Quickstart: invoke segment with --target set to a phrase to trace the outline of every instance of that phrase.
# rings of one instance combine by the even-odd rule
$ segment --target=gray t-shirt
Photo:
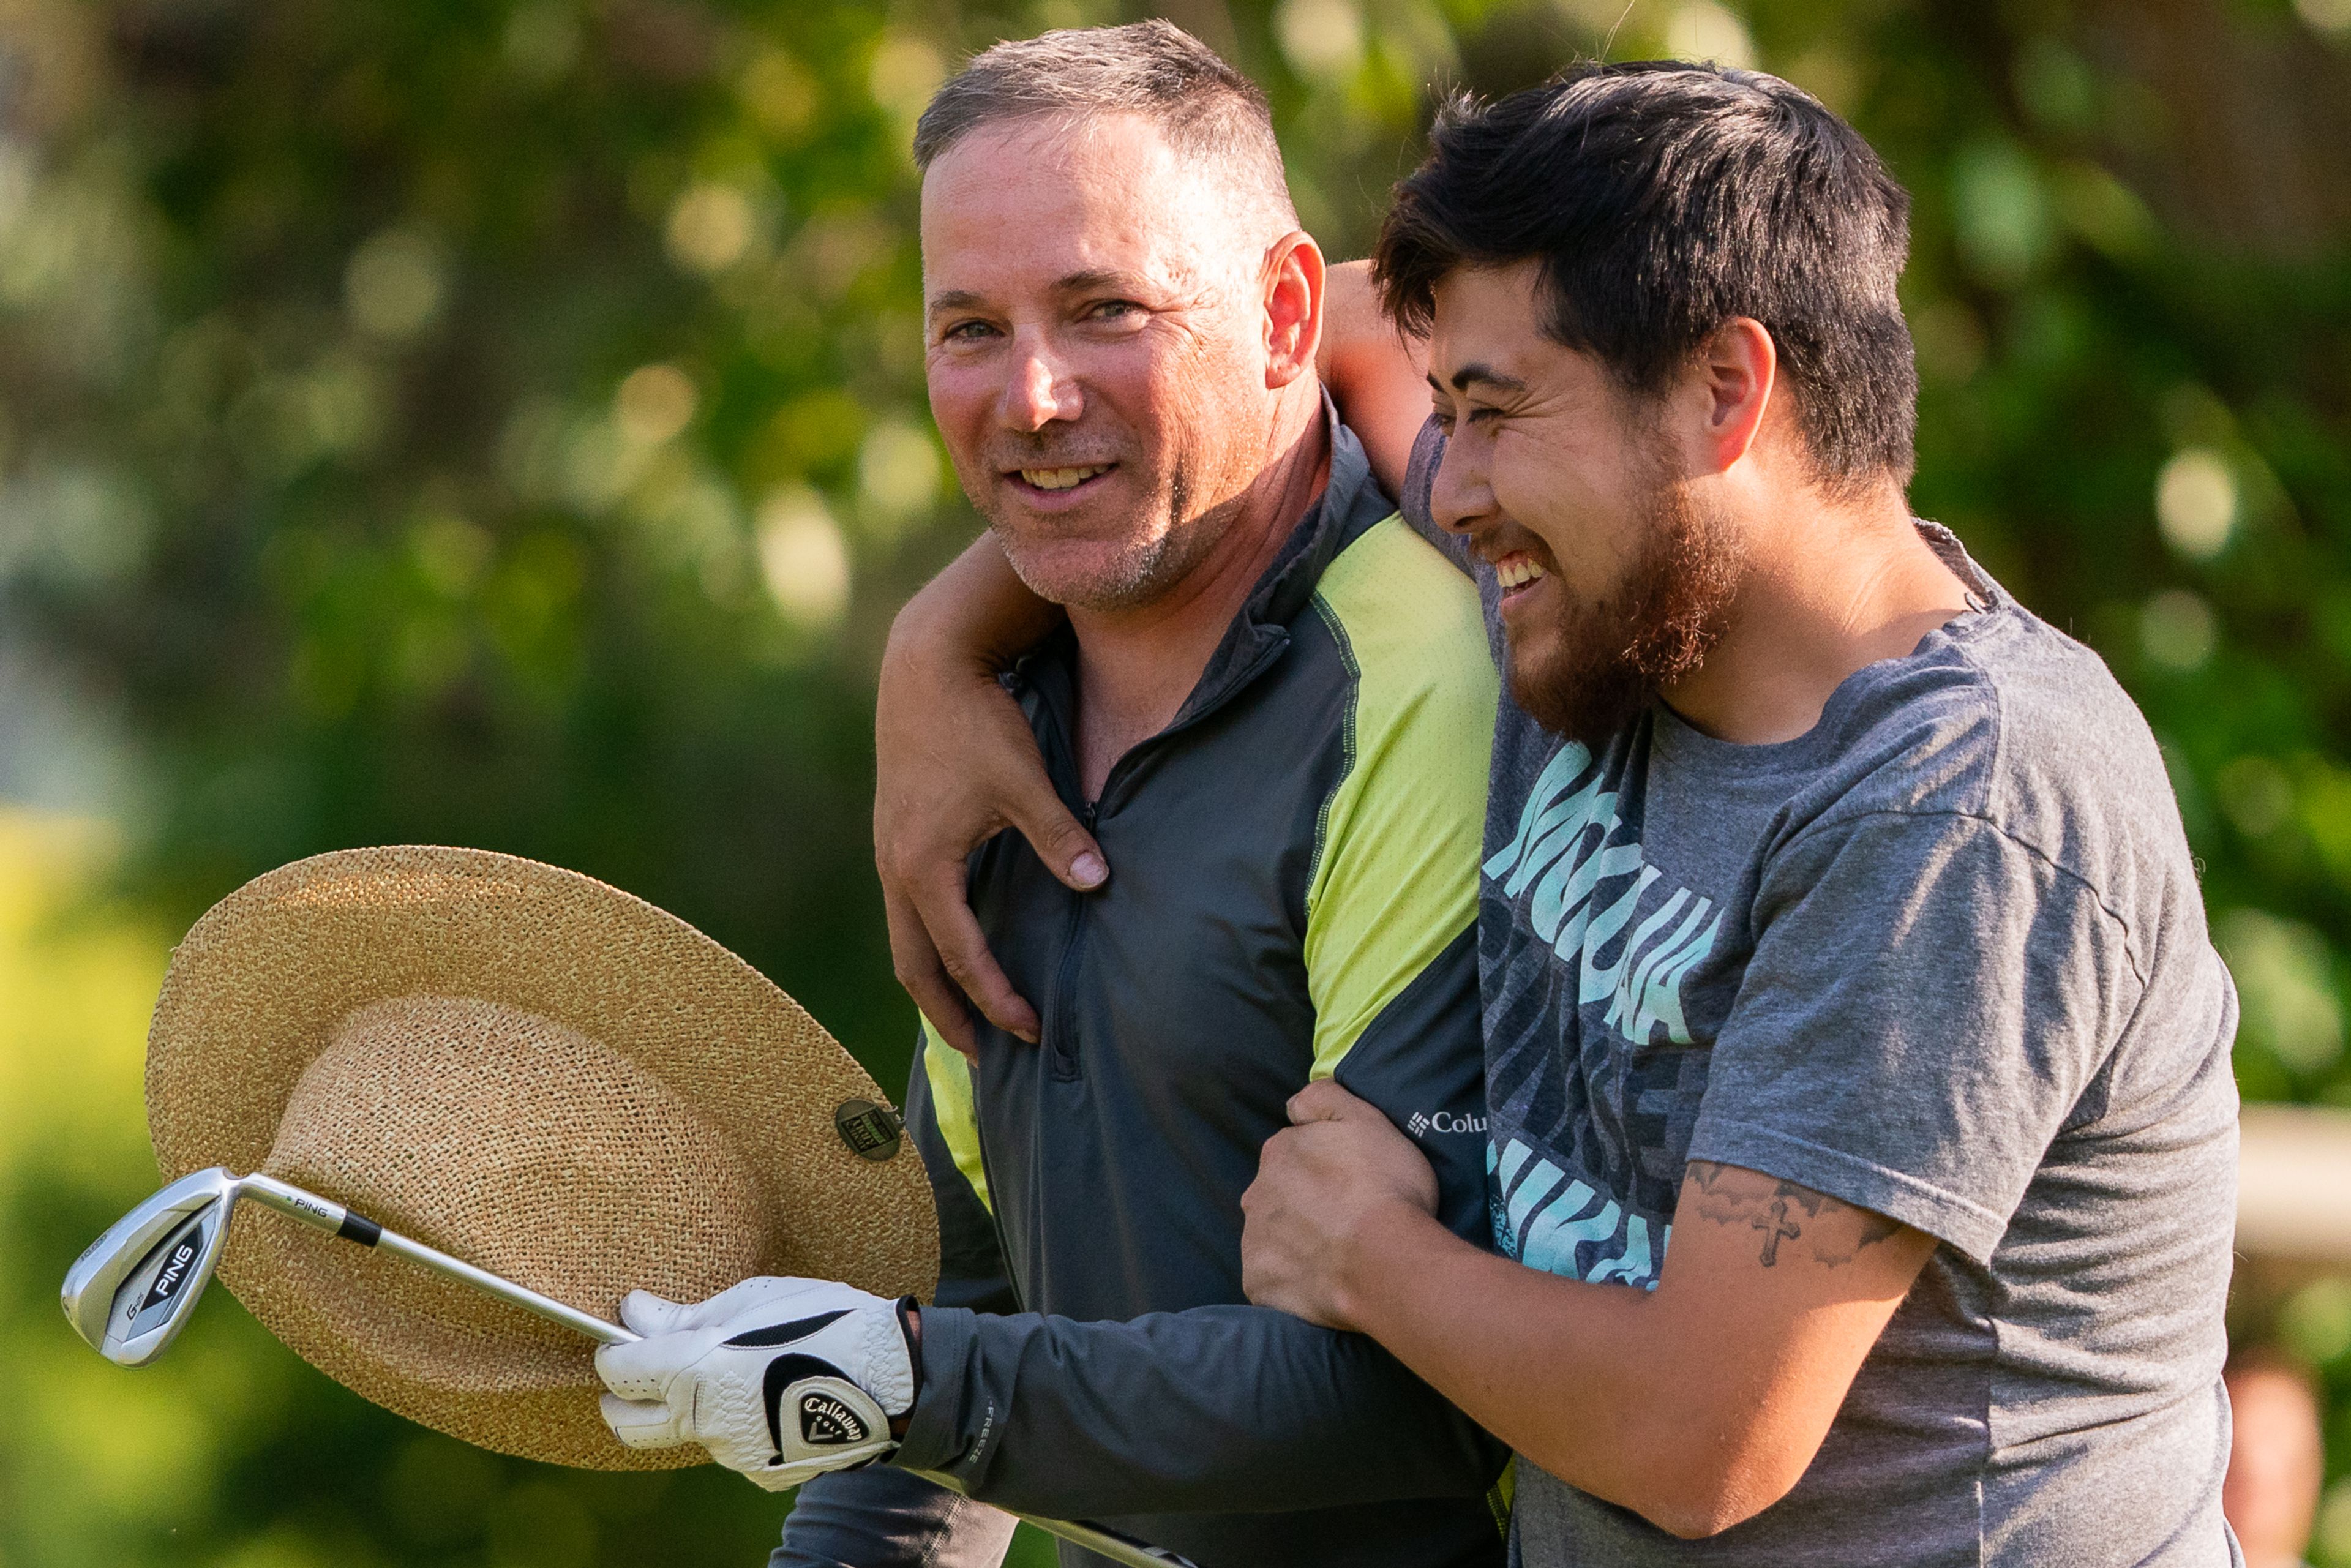
[[[1594,753],[1548,733],[1506,699],[1496,738],[1479,925],[1489,1081],[1490,1202],[1499,1249],[1529,1265],[1579,1279],[1654,1288],[1687,1159],[1743,1166],[1895,1218],[1942,1243],[1868,1358],[1814,1463],[1784,1500],[1715,1539],[1687,1542],[1520,1461],[1514,1548],[1526,1568],[1628,1564],[2220,1565],[2237,1561],[2219,1505],[2230,1427],[2220,1378],[2235,1196],[2234,989],[2209,939],[2194,868],[2156,743],[2098,658],[2015,604],[1938,527],[1921,526],[1984,606],[1844,682],[1807,736],[1769,747],[1718,742],[1656,706]]]

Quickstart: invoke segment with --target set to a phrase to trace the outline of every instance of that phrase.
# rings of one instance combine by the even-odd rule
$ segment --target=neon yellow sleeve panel
[[[992,1212],[992,1204],[981,1155],[969,1063],[964,1056],[945,1041],[927,1018],[923,1018],[924,1060],[936,1125],[958,1171],[967,1178],[982,1205]]]
[[[1475,917],[1487,786],[1499,688],[1475,585],[1397,517],[1393,516],[1359,538],[1323,572],[1315,601],[1355,677],[1345,771],[1324,809],[1308,896],[1304,955],[1316,1016],[1312,1078],[1329,1077],[1366,1028]]]

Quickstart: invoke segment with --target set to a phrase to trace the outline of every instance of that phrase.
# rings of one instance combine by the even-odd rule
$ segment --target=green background
[[[914,1021],[892,981],[870,867],[870,691],[891,609],[971,533],[923,406],[909,125],[951,62],[1001,36],[1142,14],[1072,0],[1030,5],[255,0],[6,0],[0,4],[0,1566],[754,1563],[783,1506],[716,1470],[614,1479],[487,1457],[375,1411],[308,1370],[221,1295],[155,1369],[117,1371],[74,1343],[55,1311],[56,1283],[79,1246],[153,1185],[138,1094],[144,1021],[172,938],[214,898],[277,863],[334,846],[423,840],[512,850],[595,873],[691,919],[801,998],[895,1088]],[[1855,120],[1917,197],[1909,302],[1924,378],[1918,511],[1949,523],[2026,602],[2096,647],[2140,701],[2167,748],[2219,933],[2247,999],[2239,1075],[2252,1096],[2351,1103],[2341,1002],[2351,862],[2351,0],[1925,5],[1915,0],[1653,4],[1646,0],[1196,0],[1169,9],[1272,91],[1305,221],[1334,255],[1359,255],[1427,119],[1433,79],[1499,90],[1531,82],[1579,52],[1704,55],[1781,70]],[[2322,1281],[2263,1320],[2331,1378],[2337,1454],[2351,1460],[2351,1289]],[[2317,1552],[2351,1564],[2351,1489],[2335,1490]]]

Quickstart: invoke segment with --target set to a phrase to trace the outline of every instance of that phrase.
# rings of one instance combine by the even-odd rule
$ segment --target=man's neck
[[[1071,608],[1069,618],[1078,644],[1078,746],[1081,789],[1086,800],[1097,800],[1117,758],[1171,723],[1197,682],[1236,614],[1327,482],[1332,447],[1317,388],[1294,385],[1270,435],[1267,464],[1238,498],[1237,514],[1206,558],[1169,591],[1146,605],[1107,613]]]
[[[1825,501],[1807,490],[1748,520],[1753,546],[1723,634],[1698,671],[1661,694],[1677,714],[1706,734],[1746,745],[1793,739],[1814,727],[1829,697],[1846,678],[1870,664],[1911,653],[1927,635],[1971,606],[1967,585],[1917,530],[1900,489],[1890,482],[1852,504]]]

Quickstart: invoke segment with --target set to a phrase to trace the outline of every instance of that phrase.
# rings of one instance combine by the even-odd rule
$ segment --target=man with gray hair
[[[1004,719],[1120,869],[1044,862],[1015,833],[983,846],[967,869],[971,907],[1011,983],[1046,1005],[1004,1030],[973,1024],[953,992],[932,993],[905,1116],[936,1192],[945,1270],[934,1305],[887,1304],[827,1281],[751,1281],[697,1308],[632,1295],[622,1312],[647,1339],[601,1355],[615,1432],[641,1448],[702,1439],[774,1489],[804,1481],[776,1564],[944,1567],[999,1560],[1011,1521],[905,1472],[946,1471],[976,1497],[1041,1514],[1097,1517],[1211,1568],[1499,1564],[1503,1542],[1489,1496],[1501,1448],[1370,1341],[1244,1303],[1238,1203],[1290,1098],[1313,1081],[1343,1082],[1429,1152],[1437,1207],[1462,1237],[1486,1234],[1474,913],[1484,769],[1498,691],[1471,585],[1399,518],[1317,380],[1327,272],[1295,216],[1262,95],[1196,39],[1159,21],[998,45],[942,89],[918,126],[929,398],[962,483],[1000,546],[957,564],[1042,601],[1006,649]]]

